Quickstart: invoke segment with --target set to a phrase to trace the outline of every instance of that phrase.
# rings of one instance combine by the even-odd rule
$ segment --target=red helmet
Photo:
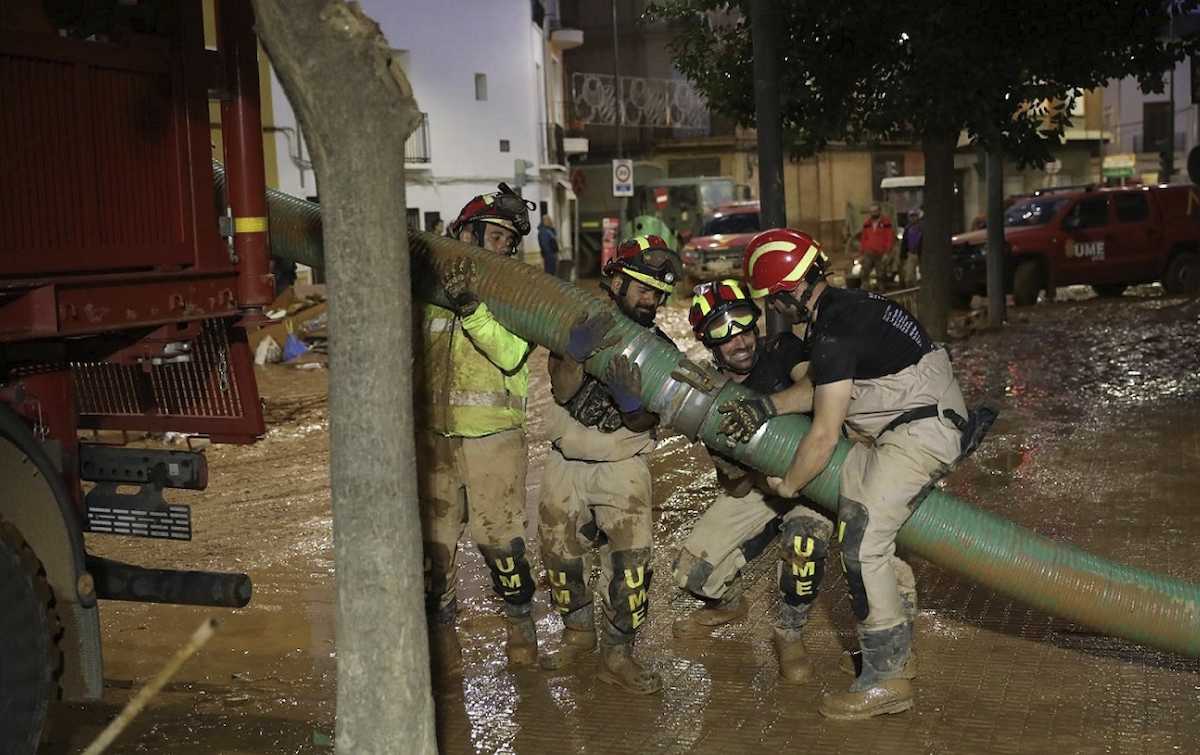
[[[735,335],[746,330],[753,330],[760,314],[759,308],[747,294],[740,281],[733,279],[726,279],[714,282],[706,282],[696,286],[689,314],[689,321],[698,340],[711,348],[727,341]]]
[[[614,256],[605,266],[603,271],[604,275],[610,277],[620,272],[653,288],[669,294],[680,277],[682,266],[678,256],[659,235],[645,235],[629,239],[620,244]]]
[[[478,245],[483,247],[483,224],[488,223],[508,229],[514,233],[514,242],[506,254],[514,256],[518,247],[517,240],[530,232],[529,211],[537,208],[534,203],[524,199],[504,183],[499,183],[498,192],[477,196],[465,205],[458,216],[447,228],[448,235],[456,239],[463,230],[471,230]]]
[[[761,232],[750,241],[744,252],[744,276],[750,287],[750,296],[760,298],[784,291],[794,291],[804,282],[814,283],[824,277],[830,262],[817,243],[809,234],[789,229],[778,228]]]

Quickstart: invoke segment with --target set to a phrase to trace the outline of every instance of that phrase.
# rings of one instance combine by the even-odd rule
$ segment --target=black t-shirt
[[[793,384],[790,374],[793,368],[798,364],[808,360],[808,350],[803,341],[791,333],[782,333],[775,336],[763,339],[758,346],[761,351],[750,373],[741,385],[763,394],[769,395],[787,388]]]
[[[810,374],[814,387],[847,379],[868,380],[896,373],[916,363],[934,348],[933,342],[916,319],[902,306],[877,294],[858,289],[827,288],[818,301],[817,316],[807,340],[810,352]]]

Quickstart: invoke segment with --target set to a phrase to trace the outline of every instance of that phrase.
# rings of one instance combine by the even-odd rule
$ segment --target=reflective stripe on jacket
[[[417,338],[414,347],[416,363],[415,404],[418,426],[446,436],[479,437],[524,426],[528,386],[528,368],[526,362],[529,344],[505,329],[481,302],[473,314],[460,319],[451,311],[429,303],[414,313]]]

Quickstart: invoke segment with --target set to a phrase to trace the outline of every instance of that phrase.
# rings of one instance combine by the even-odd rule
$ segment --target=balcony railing
[[[405,145],[405,163],[431,163],[431,154],[429,132],[429,117],[427,113],[421,113],[419,125],[409,136]]]
[[[670,129],[677,134],[703,134],[709,130],[710,116],[705,100],[687,80],[621,76],[620,105],[623,125],[632,128],[661,128]],[[572,108],[574,119],[584,126],[615,126],[618,122],[618,101],[614,77],[610,74],[575,72],[572,76]]]

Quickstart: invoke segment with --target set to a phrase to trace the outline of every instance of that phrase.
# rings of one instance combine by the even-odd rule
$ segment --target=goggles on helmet
[[[707,345],[712,346],[724,343],[740,333],[754,329],[758,316],[758,312],[755,308],[747,306],[737,306],[729,309],[715,316],[705,325],[703,342]]]

